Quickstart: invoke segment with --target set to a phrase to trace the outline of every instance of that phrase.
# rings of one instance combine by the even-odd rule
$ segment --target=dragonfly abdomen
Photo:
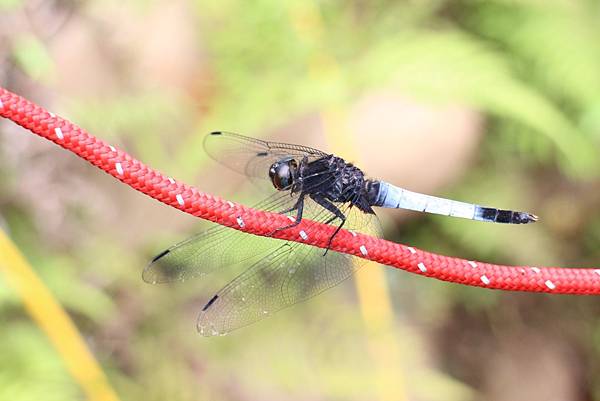
[[[399,208],[448,216],[457,217],[481,221],[514,224],[524,224],[537,221],[537,216],[524,212],[522,212],[485,207],[474,204],[441,198],[414,192],[398,187],[382,181],[370,181],[367,186],[370,197],[373,206],[392,208]]]

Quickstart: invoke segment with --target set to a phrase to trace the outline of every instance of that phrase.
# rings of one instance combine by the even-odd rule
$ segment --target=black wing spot
[[[156,256],[152,259],[151,263],[153,263],[160,259],[169,253],[170,253],[170,249],[167,249],[165,250]]]
[[[259,152],[258,151],[257,156],[261,156],[263,157],[268,155],[268,152],[266,152],[262,151],[264,152]]]
[[[218,298],[219,297],[218,295],[214,295],[202,309],[202,311],[206,311]]]
[[[218,131],[214,131],[216,132],[211,132],[210,135],[216,135],[214,136],[218,135],[222,135],[222,132]]]

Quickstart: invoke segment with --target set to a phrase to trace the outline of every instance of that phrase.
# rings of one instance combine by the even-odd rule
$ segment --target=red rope
[[[72,152],[137,190],[168,205],[198,217],[256,235],[265,235],[288,223],[287,217],[250,208],[201,192],[197,189],[168,177],[136,160],[125,152],[113,147],[66,120],[56,116],[37,105],[0,87],[0,115]],[[354,255],[414,273],[450,282],[502,290],[572,294],[600,294],[600,269],[554,268],[507,266],[476,262],[434,254],[384,240],[341,230],[330,245],[333,250]],[[299,226],[275,232],[274,237],[286,240],[301,242],[324,248],[335,228],[322,224],[310,228],[311,235],[306,240],[300,236],[300,232],[307,227],[303,221]]]

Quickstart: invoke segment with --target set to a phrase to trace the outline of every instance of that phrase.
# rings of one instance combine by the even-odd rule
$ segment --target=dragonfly
[[[416,211],[493,223],[525,224],[537,221],[537,216],[529,213],[494,208],[412,192],[381,180],[367,178],[361,169],[337,156],[306,146],[262,140],[229,132],[217,131],[205,136],[204,147],[209,156],[223,165],[242,174],[269,195],[254,208],[289,216],[289,223],[275,230],[286,230],[303,222],[308,223],[300,235],[307,238],[317,223],[336,225],[336,229],[329,240],[329,245],[342,228],[382,238],[382,229],[373,207],[406,209]],[[197,329],[204,336],[224,335],[235,329],[251,324],[287,307],[308,299],[344,281],[365,264],[365,260],[352,255],[322,249],[305,244],[267,237],[257,237],[223,226],[216,226],[179,243],[158,254],[143,271],[143,280],[153,284],[208,277],[212,274],[233,269],[236,276],[205,303],[197,318]]]

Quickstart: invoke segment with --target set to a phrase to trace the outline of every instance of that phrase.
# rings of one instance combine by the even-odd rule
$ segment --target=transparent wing
[[[251,178],[269,179],[269,169],[272,164],[284,157],[290,156],[300,160],[305,156],[310,161],[329,155],[321,151],[313,148],[298,145],[266,141],[227,132],[213,132],[205,137],[204,148],[209,156],[220,163]]]
[[[209,300],[198,318],[198,328],[205,335],[222,334],[251,323],[279,310],[311,297],[339,283],[351,275],[365,261],[359,258],[293,242],[284,242],[270,238],[250,236],[229,228],[216,227],[176,245],[158,255],[144,271],[143,280],[153,283],[165,282],[203,276],[219,268],[234,265],[249,266],[246,270]],[[314,160],[328,155],[320,151],[306,147],[258,140],[231,133],[213,133],[206,138],[205,147],[208,153],[220,163],[254,178],[267,178],[270,165],[283,157],[306,158]],[[379,222],[374,215],[364,213],[348,204],[335,204],[346,217],[345,228],[381,237]],[[283,212],[294,218],[297,212],[293,209],[298,199],[298,194],[291,196],[289,192],[274,194],[254,207],[268,211]],[[308,197],[304,198],[303,218],[317,222],[329,222],[334,215]],[[336,179],[332,174],[324,174],[322,180],[314,185],[325,185],[327,180]],[[314,225],[310,224],[304,228],[304,236],[311,237]],[[303,188],[303,193],[311,193],[309,188]],[[335,220],[332,224],[339,225],[341,221]]]
[[[237,328],[248,325],[282,309],[312,297],[340,283],[349,277],[367,261],[363,259],[332,251],[325,253],[323,249],[292,242],[288,242],[279,246],[271,253],[261,258],[212,297],[200,313],[197,324],[199,332],[206,336],[225,334]],[[337,205],[347,217],[345,228],[380,237],[381,229],[376,215],[364,213],[347,205]],[[313,202],[308,200],[310,220],[323,222],[330,218],[331,214]],[[311,235],[310,225],[305,231],[307,236]]]
[[[144,281],[153,284],[187,280],[204,276],[216,270],[244,262],[248,265],[257,260],[281,243],[277,240],[266,237],[252,236],[225,226],[216,226],[178,243],[158,254],[143,271],[142,277]],[[265,211],[280,213],[283,212],[289,216],[295,218],[298,211],[293,210],[298,200],[298,194],[291,194],[287,192],[276,192],[253,207]],[[332,215],[307,197],[304,203],[304,218],[321,218],[324,222]],[[314,185],[321,185],[334,178],[325,175],[323,180],[319,181]],[[322,217],[326,214],[328,218]]]
[[[220,268],[259,259],[268,251],[279,245],[273,238],[253,236],[225,226],[216,226],[176,244],[157,255],[144,270],[142,276],[144,281],[153,284],[187,280],[204,276]],[[292,208],[298,197],[291,197],[289,193],[277,192],[253,207],[263,210],[277,212]]]

